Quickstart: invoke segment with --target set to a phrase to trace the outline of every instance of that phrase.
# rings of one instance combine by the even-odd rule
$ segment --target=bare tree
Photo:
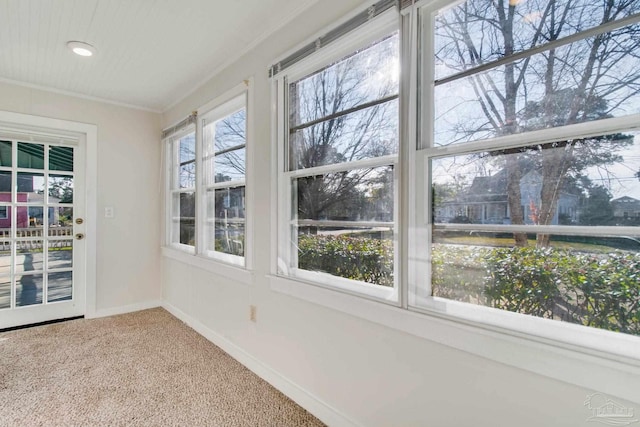
[[[397,36],[393,36],[323,69],[312,75],[289,85],[290,104],[289,168],[295,170],[348,162],[397,153],[397,82],[392,74],[397,63],[398,41]],[[352,219],[366,209],[366,194],[379,194],[382,187],[389,191],[393,186],[386,182],[392,179],[386,168],[369,168],[358,170],[345,170],[297,179],[298,214],[303,219]],[[377,191],[370,190],[372,185],[378,186]]]
[[[463,118],[449,129],[453,140],[468,140],[486,136],[499,136],[595,120],[625,113],[633,97],[637,99],[640,89],[640,27],[636,24],[605,31],[569,44],[563,44],[504,64],[494,69],[470,75],[466,80],[474,92],[476,105],[485,119],[470,120]],[[639,13],[640,3],[634,0],[542,0],[516,1],[496,0],[490,3],[482,0],[470,0],[444,13],[438,18],[436,59],[451,72],[462,71],[558,40],[586,29],[597,27]],[[586,167],[596,165],[603,166],[622,159],[614,153],[623,146],[632,143],[631,139],[602,137],[578,141],[562,141],[544,146],[510,151],[504,162],[507,178],[507,195],[513,224],[524,224],[520,186],[523,158],[535,162],[542,176],[541,201],[539,208],[538,223],[544,225],[550,224],[556,212],[560,191],[569,172],[576,174]],[[525,246],[527,242],[525,234],[515,234],[516,245]],[[549,241],[549,235],[538,235],[538,245],[545,246]]]

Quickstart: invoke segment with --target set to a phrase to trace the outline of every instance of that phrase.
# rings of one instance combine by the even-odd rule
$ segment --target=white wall
[[[97,241],[97,265],[96,306],[98,315],[157,304],[160,299],[159,251],[160,190],[160,139],[161,118],[159,114],[4,83],[0,83],[0,110],[92,124],[97,125],[98,136]],[[104,218],[104,206],[114,207],[115,217],[111,219]]]
[[[322,0],[295,21],[240,58],[166,113],[163,121],[166,127],[252,75],[255,85],[255,140],[250,142],[255,154],[255,198],[249,201],[256,209],[253,283],[248,286],[168,258],[162,258],[163,300],[166,306],[235,356],[275,383],[328,422],[372,426],[568,426],[593,425],[585,420],[591,414],[582,404],[593,391],[470,354],[340,312],[272,291],[269,287],[271,222],[269,216],[272,200],[270,181],[274,171],[267,159],[271,159],[270,83],[266,71],[273,60],[333,22],[362,2],[354,0]],[[248,316],[250,303],[257,305],[257,323],[251,323]],[[337,414],[333,419],[328,408],[332,408]],[[583,372],[586,377],[595,373]]]

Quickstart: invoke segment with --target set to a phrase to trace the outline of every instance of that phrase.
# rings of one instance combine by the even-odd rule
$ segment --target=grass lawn
[[[465,236],[456,236],[438,237],[434,238],[434,244],[441,244],[464,245],[476,246],[497,247],[514,247],[514,239],[507,237],[492,237],[476,235],[467,235]],[[554,241],[552,240],[549,245],[554,248],[578,252],[599,253],[609,253],[617,248],[606,245],[576,242]],[[529,245],[535,247],[536,243],[536,239],[528,239]]]

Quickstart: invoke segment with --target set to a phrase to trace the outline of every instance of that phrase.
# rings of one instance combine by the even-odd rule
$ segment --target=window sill
[[[162,255],[165,257],[199,268],[216,274],[246,285],[251,285],[253,282],[253,272],[230,264],[226,264],[216,260],[192,254],[168,247],[162,247]]]
[[[621,356],[614,352],[609,355],[599,349],[593,350],[586,347],[544,339],[537,335],[468,323],[451,315],[407,310],[288,278],[277,276],[269,276],[270,286],[273,291],[332,309],[428,340],[527,371],[638,403],[638,388],[640,384],[640,359]],[[635,354],[640,355],[640,344]]]

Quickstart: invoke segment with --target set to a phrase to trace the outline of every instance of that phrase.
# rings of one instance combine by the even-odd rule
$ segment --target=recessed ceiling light
[[[81,56],[88,57],[93,55],[96,53],[96,49],[91,45],[83,42],[77,41],[69,41],[66,46],[76,54]]]

